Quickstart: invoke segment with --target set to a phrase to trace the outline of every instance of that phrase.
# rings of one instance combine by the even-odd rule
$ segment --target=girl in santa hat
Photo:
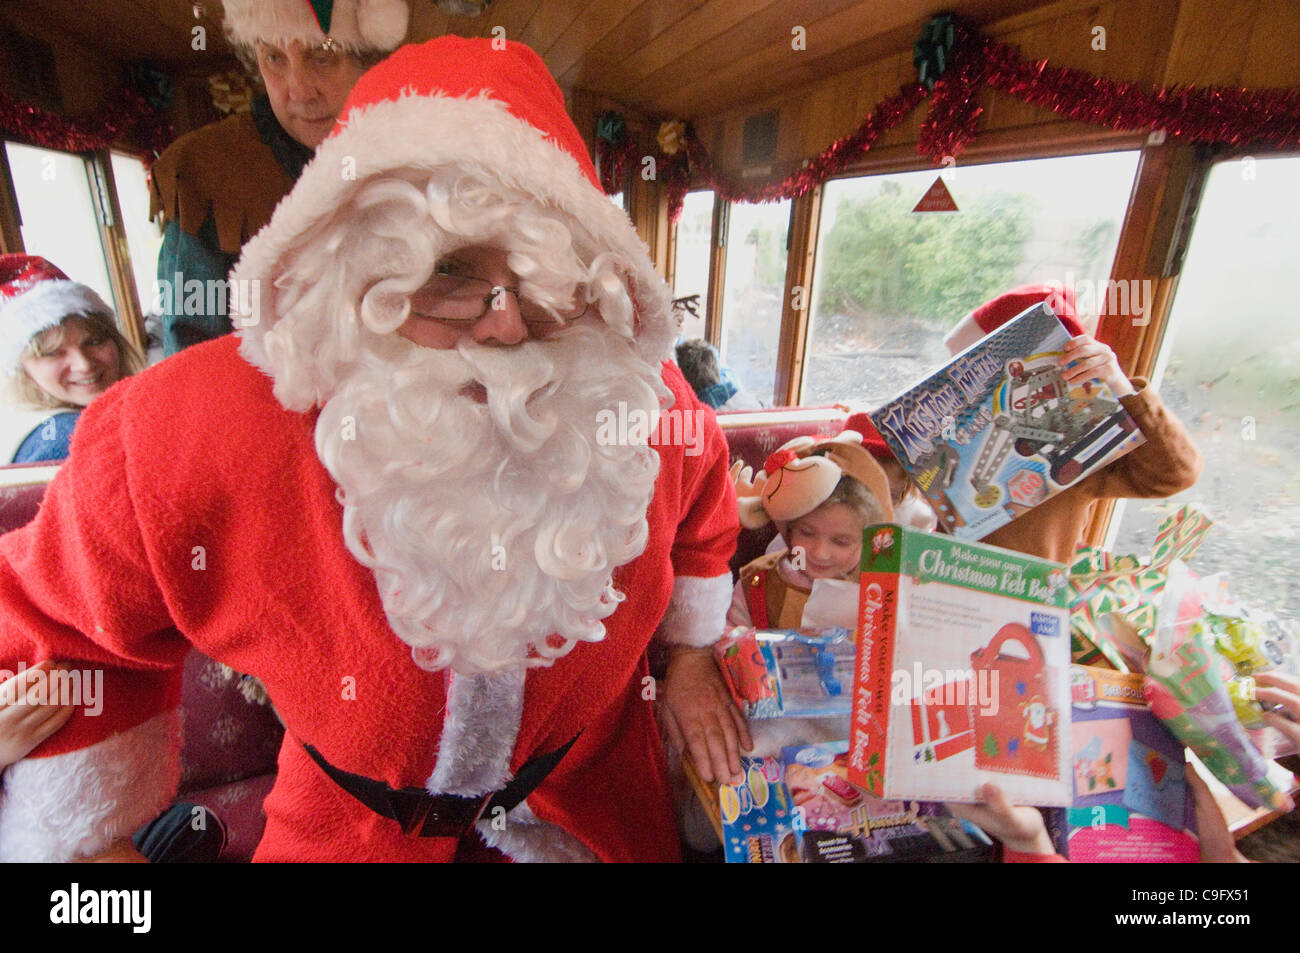
[[[68,279],[58,268],[39,256],[12,254],[0,256],[0,374],[7,378],[10,402],[16,409],[6,413],[0,427],[0,464],[65,459],[73,428],[82,409],[119,380],[143,368],[143,358],[117,329],[113,311],[91,288]]]

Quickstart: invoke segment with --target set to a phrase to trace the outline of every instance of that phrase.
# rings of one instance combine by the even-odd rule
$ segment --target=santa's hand
[[[702,780],[735,783],[741,782],[740,750],[753,748],[746,722],[733,701],[709,649],[675,649],[669,662],[662,699],[659,708],[660,718],[670,744],[678,751],[688,753]]]
[[[1054,854],[1055,850],[1048,835],[1041,813],[1034,807],[1018,807],[1011,804],[998,786],[987,782],[976,792],[983,804],[947,804],[949,811],[955,816],[974,823],[990,835],[1001,841],[1006,848],[1025,854]]]
[[[1099,379],[1118,397],[1126,396],[1135,392],[1132,384],[1120,368],[1117,357],[1110,347],[1085,334],[1072,338],[1064,345],[1062,357],[1057,361],[1063,368],[1062,377],[1065,382],[1073,384]]]
[[[0,770],[24,758],[35,748],[61,728],[71,716],[76,706],[69,704],[47,704],[44,699],[45,693],[35,693],[38,680],[36,673],[42,673],[41,682],[51,672],[64,667],[54,661],[44,661],[23,671],[0,684]]]
[[[1264,718],[1268,724],[1278,730],[1295,744],[1300,747],[1300,678],[1276,672],[1264,672],[1253,676],[1256,683],[1256,697],[1260,702],[1270,705],[1280,706],[1281,711],[1265,711]]]

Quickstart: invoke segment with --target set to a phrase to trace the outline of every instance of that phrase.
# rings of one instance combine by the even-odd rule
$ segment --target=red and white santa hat
[[[258,40],[274,44],[302,43],[307,49],[325,45],[328,41],[350,52],[392,51],[404,40],[410,13],[405,0],[336,0],[312,3],[307,0],[223,0],[225,33],[232,43],[253,47]]]
[[[23,352],[34,336],[58,325],[69,316],[95,314],[111,316],[115,313],[92,288],[69,279],[62,271],[42,257],[18,253],[0,255],[0,372],[11,375],[18,370]]]
[[[605,197],[584,142],[565,109],[563,96],[540,57],[523,43],[446,36],[401,48],[362,76],[351,92],[334,132],[322,143],[290,194],[279,204],[269,224],[246,245],[231,279],[273,291],[250,297],[235,319],[243,340],[241,353],[256,366],[268,368],[265,339],[280,317],[273,285],[285,262],[317,226],[349,204],[366,181],[383,174],[458,171],[470,173],[509,192],[530,195],[536,207],[558,215],[570,231],[576,253],[588,264],[599,254],[613,253],[634,307],[632,334],[641,356],[655,364],[667,358],[678,327],[671,311],[671,295],[626,214]]]
[[[1072,338],[1087,333],[1078,318],[1076,294],[1073,288],[1054,283],[1021,286],[1004,293],[979,306],[965,316],[949,334],[945,341],[973,341],[996,330],[1013,318],[1041,302],[1045,302],[1066,328]]]
[[[861,444],[876,460],[891,461],[896,459],[895,455],[871,420],[867,413],[859,411],[851,414],[845,423],[844,430],[853,431],[861,435]]]

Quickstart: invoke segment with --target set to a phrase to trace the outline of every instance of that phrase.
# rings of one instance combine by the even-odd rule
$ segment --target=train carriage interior
[[[948,363],[962,322],[999,296],[1032,285],[1065,300],[1083,333],[1113,351],[1123,377],[1157,393],[1200,453],[1200,473],[1189,486],[1098,499],[1078,521],[1079,544],[1145,559],[1163,543],[1170,518],[1202,513],[1211,525],[1189,565],[1204,576],[1221,573],[1236,600],[1300,630],[1300,330],[1292,303],[1300,221],[1300,3],[1285,0],[408,0],[407,44],[449,35],[532,48],[558,85],[602,193],[627,218],[671,295],[678,342],[695,341],[714,369],[691,383],[725,437],[727,459],[757,471],[786,466],[776,450],[837,435],[856,413],[876,411]],[[169,321],[181,311],[236,312],[235,284],[186,285],[173,241],[207,227],[223,274],[267,220],[249,199],[213,194],[196,212],[163,152],[184,135],[257,109],[275,49],[227,36],[221,0],[29,0],[0,4],[0,253],[41,257],[109,305],[119,339],[141,354],[148,376],[186,343]],[[178,800],[218,815],[226,836],[205,860],[250,861],[267,824],[263,808],[292,742],[262,684],[194,649],[184,661],[179,693],[184,725]],[[50,386],[73,398],[33,411],[14,384],[0,401],[0,534],[31,524],[64,463],[30,448],[67,440],[95,373],[93,324],[67,332],[56,352],[15,339],[13,368],[75,352],[88,369],[66,371]],[[1052,374],[1017,367],[987,471],[1036,453],[1059,453],[1007,491],[1029,511],[1048,472],[1063,485],[1132,434],[1064,420],[1073,392]],[[1220,784],[1213,791],[1242,852],[1258,860],[1300,859],[1300,825],[1284,810],[1246,806]],[[717,790],[687,769],[714,828],[684,850],[689,860],[722,860]],[[234,196],[257,189],[264,174],[234,153],[205,156]],[[772,547],[776,525],[742,528],[730,568],[734,578]],[[300,170],[334,122],[306,138],[275,112]],[[325,34],[332,8],[336,33],[353,5],[303,3]],[[472,303],[490,318],[502,288]]]

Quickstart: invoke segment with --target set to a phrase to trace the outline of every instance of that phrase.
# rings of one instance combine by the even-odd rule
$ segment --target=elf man
[[[166,149],[151,168],[151,216],[164,215],[164,239],[157,266],[158,302],[162,316],[164,354],[171,355],[186,347],[230,332],[230,322],[212,283],[224,281],[244,243],[268,222],[277,203],[288,193],[312,154],[331,129],[347,95],[362,73],[397,47],[407,34],[408,10],[405,0],[335,0],[331,3],[302,0],[223,0],[225,34],[244,66],[262,85],[265,93],[254,98],[250,110],[188,133]]]
[[[738,520],[723,436],[666,357],[677,333],[668,293],[628,220],[601,194],[589,156],[541,59],[522,45],[447,37],[402,49],[360,79],[338,124],[266,227],[246,247],[232,277],[258,290],[241,301],[237,334],[199,345],[111,389],[90,408],[34,522],[0,539],[0,669],[51,658],[112,668],[99,720],[77,714],[59,734],[6,772],[0,810],[0,859],[67,859],[108,850],[169,800],[176,776],[175,670],[190,646],[261,679],[288,728],[257,860],[674,859],[678,853],[645,653],[654,634],[683,650],[669,665],[667,701],[705,773],[730,774],[736,736],[709,702],[719,679],[706,647],[722,634]],[[700,415],[703,445],[605,445],[596,439],[601,413],[621,406],[650,416],[669,406]]]

